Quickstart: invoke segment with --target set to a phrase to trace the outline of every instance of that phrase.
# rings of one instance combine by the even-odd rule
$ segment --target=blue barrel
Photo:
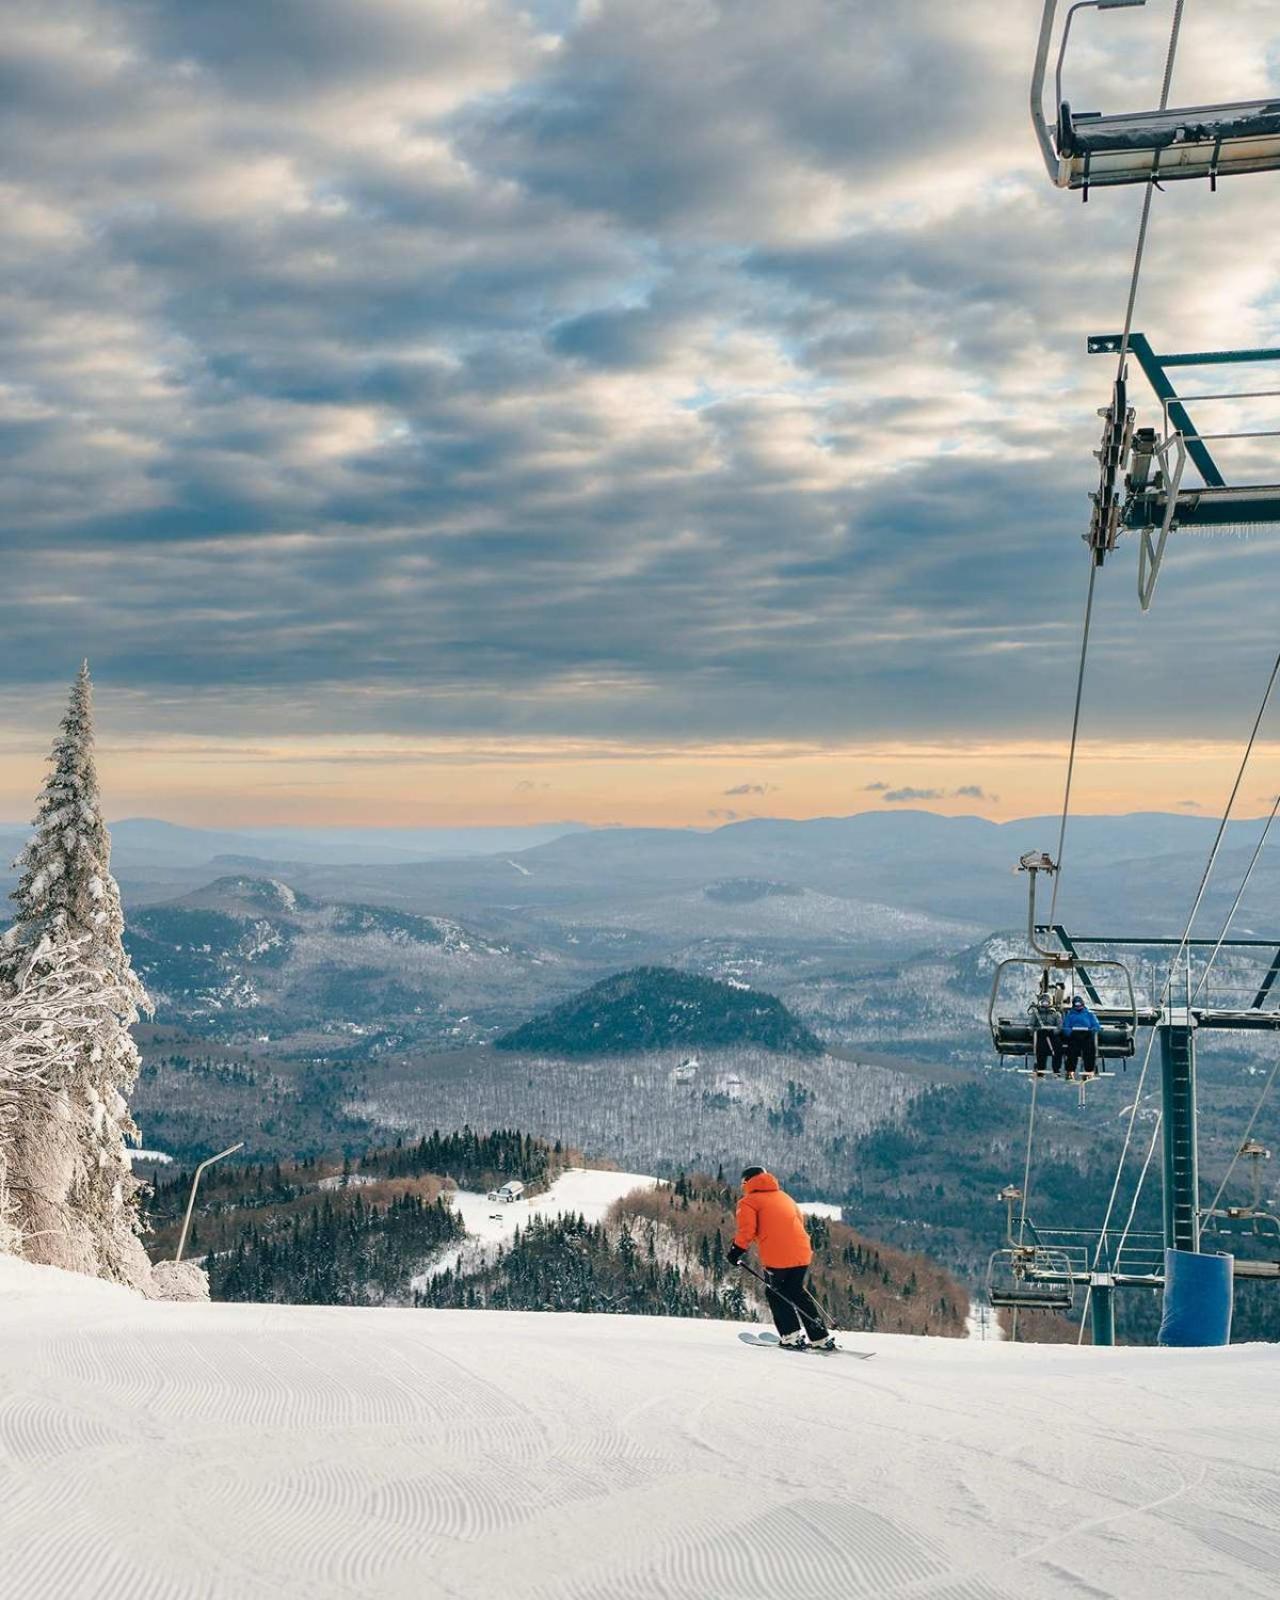
[[[1163,1314],[1158,1343],[1162,1346],[1216,1346],[1229,1344],[1233,1299],[1233,1257],[1228,1254],[1202,1254],[1166,1248]]]

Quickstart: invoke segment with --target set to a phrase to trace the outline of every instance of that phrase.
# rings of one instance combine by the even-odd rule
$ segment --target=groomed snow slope
[[[629,1318],[148,1303],[107,1285],[0,1258],[0,1592],[27,1600],[316,1600],[336,1596],[522,1600],[846,1600],[853,1596],[1029,1600],[1049,1596],[1222,1600],[1276,1595],[1280,1560],[1279,1349],[1259,1346],[1202,1352],[1098,1351],[880,1337],[856,1340],[877,1351],[874,1363],[749,1349],[728,1325]]]

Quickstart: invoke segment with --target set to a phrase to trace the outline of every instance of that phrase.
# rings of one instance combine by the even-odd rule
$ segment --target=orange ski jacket
[[[744,1194],[737,1207],[734,1245],[745,1250],[753,1241],[757,1244],[761,1264],[767,1268],[784,1268],[809,1265],[812,1259],[812,1249],[802,1215],[795,1201],[781,1189],[775,1177],[766,1172],[747,1180]]]

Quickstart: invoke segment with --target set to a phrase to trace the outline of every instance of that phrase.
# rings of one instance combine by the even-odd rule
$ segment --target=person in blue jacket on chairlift
[[[1098,1062],[1097,1047],[1101,1024],[1095,1013],[1088,1008],[1083,997],[1077,994],[1064,1014],[1061,1029],[1065,1042],[1065,1056],[1066,1078],[1075,1078],[1079,1066],[1081,1077],[1088,1078],[1096,1075]]]

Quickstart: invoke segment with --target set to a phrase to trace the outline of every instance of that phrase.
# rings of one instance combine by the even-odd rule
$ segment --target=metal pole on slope
[[[198,1165],[194,1174],[188,1202],[174,1261],[180,1263],[184,1251],[200,1178],[207,1167],[243,1148],[243,1140],[211,1157]]]
[[[1113,1346],[1115,1342],[1114,1279],[1110,1273],[1094,1272],[1090,1280],[1091,1333],[1093,1347],[1104,1347]]]

